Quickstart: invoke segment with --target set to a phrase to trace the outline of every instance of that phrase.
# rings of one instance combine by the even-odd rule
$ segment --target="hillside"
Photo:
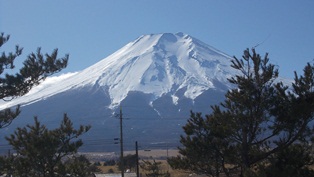
[[[231,57],[216,49],[186,34],[180,33],[175,34],[164,33],[158,34],[144,35],[126,45],[114,53],[82,71],[63,75],[58,78],[49,78],[26,95],[9,102],[0,104],[1,110],[18,104],[22,105],[22,114],[4,131],[5,135],[10,134],[18,126],[23,126],[28,123],[32,123],[33,116],[38,116],[39,120],[49,127],[56,127],[66,112],[76,125],[83,124],[92,124],[92,129],[83,137],[85,142],[85,150],[92,151],[100,151],[117,148],[113,139],[119,136],[119,123],[117,116],[121,107],[124,119],[125,147],[133,148],[134,141],[140,141],[145,147],[162,148],[167,144],[174,147],[178,144],[179,137],[182,131],[182,127],[189,116],[190,110],[206,113],[210,112],[210,105],[219,103],[223,98],[226,91],[232,87],[226,79],[235,74],[230,65]]]

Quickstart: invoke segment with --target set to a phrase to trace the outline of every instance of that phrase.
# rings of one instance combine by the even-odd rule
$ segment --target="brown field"
[[[178,154],[178,150],[149,150],[151,151],[140,150],[138,153],[140,158],[139,162],[141,163],[141,160],[155,160],[158,162],[162,162],[162,163],[161,167],[163,172],[164,172],[168,171],[171,175],[171,177],[187,177],[192,176],[190,177],[195,177],[198,175],[186,173],[185,172],[171,169],[166,160],[167,157],[171,157],[179,155]],[[100,159],[108,158],[111,159],[115,158],[119,158],[120,153],[84,153],[90,160],[96,162],[100,161],[101,163]],[[114,171],[114,173],[120,173],[117,166],[99,166],[99,168],[103,173],[107,173],[110,169]],[[123,153],[126,155],[131,154],[135,154],[135,151],[127,151]],[[145,172],[140,167],[140,174],[142,174],[142,177],[146,177]]]
[[[176,170],[172,170],[168,165],[166,161],[167,160],[156,160],[162,162],[162,171],[166,172],[167,170],[170,173],[171,177],[197,177],[198,175],[186,173],[181,171]],[[120,172],[117,167],[118,166],[100,166],[99,169],[101,169],[103,173],[107,173],[111,168],[114,172],[115,173],[120,173]],[[146,177],[145,172],[140,167],[140,173],[142,177]],[[199,177],[201,177],[200,175]]]

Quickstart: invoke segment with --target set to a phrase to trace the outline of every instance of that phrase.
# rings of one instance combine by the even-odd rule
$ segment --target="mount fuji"
[[[68,114],[75,126],[80,124],[92,126],[91,130],[83,136],[84,145],[83,150],[90,151],[105,151],[119,148],[113,140],[119,136],[119,121],[117,116],[121,109],[123,120],[124,143],[126,147],[132,148],[135,141],[138,141],[142,148],[162,148],[166,146],[176,145],[182,132],[182,127],[186,122],[191,110],[205,114],[210,112],[210,105],[216,104],[222,101],[225,93],[233,86],[226,80],[236,73],[230,66],[231,57],[216,49],[184,33],[164,33],[158,34],[144,35],[129,43],[111,55],[84,70],[74,73],[66,74],[56,77],[47,78],[44,82],[34,88],[27,94],[8,102],[1,102],[0,109],[21,105],[22,112],[9,127],[0,131],[5,135],[11,134],[15,128],[29,124],[33,124],[33,117],[37,116],[39,120],[49,128],[57,127],[63,117],[64,112]]]

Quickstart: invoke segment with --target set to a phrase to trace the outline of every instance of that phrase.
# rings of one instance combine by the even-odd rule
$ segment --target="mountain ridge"
[[[145,93],[149,93],[155,91],[154,95],[157,98],[166,93],[178,91],[184,87],[188,87],[185,96],[189,98],[194,99],[205,90],[214,87],[211,81],[213,79],[208,77],[212,73],[218,81],[223,81],[227,85],[226,78],[231,74],[218,67],[229,67],[226,61],[213,60],[209,62],[206,57],[198,51],[210,48],[211,55],[219,59],[223,57],[231,58],[219,51],[183,33],[171,34],[173,33],[165,33],[153,35],[143,35],[134,41],[129,43],[116,52],[93,65],[67,78],[60,87],[56,82],[53,89],[58,90],[57,93],[65,91],[72,88],[96,84],[103,86],[108,86],[112,101],[110,107],[115,108],[126,96],[129,91],[141,91]],[[211,69],[205,72],[204,66]],[[135,69],[131,69],[135,65],[140,65]],[[122,87],[123,93],[117,91]],[[40,95],[38,95],[34,100],[40,99]],[[192,42],[195,41],[200,46],[197,46]],[[9,105],[13,106],[14,100]],[[191,67],[191,66],[201,65],[197,67]],[[225,72],[221,75],[220,71]],[[132,78],[128,78],[131,74]]]
[[[66,75],[58,81],[54,81],[49,78],[43,84],[36,87],[29,93],[8,103],[0,105],[0,109],[20,104],[22,105],[22,114],[5,130],[8,135],[15,127],[22,126],[29,123],[34,115],[38,116],[42,122],[50,127],[58,126],[62,113],[67,113],[75,124],[89,124],[93,127],[84,139],[90,140],[94,138],[101,139],[104,132],[109,137],[118,137],[118,123],[114,118],[119,111],[119,107],[123,109],[123,114],[128,118],[126,130],[129,141],[139,141],[147,143],[166,142],[178,142],[179,136],[191,110],[206,113],[210,112],[210,105],[218,103],[223,100],[224,94],[233,86],[226,80],[236,73],[230,65],[231,57],[191,36],[183,33],[162,33],[141,36],[110,55],[84,70]],[[47,87],[43,86],[47,81],[51,82]]]

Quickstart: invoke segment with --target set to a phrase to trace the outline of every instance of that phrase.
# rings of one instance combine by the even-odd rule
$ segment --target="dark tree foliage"
[[[181,136],[181,142],[183,146],[180,150],[181,156],[176,157],[168,160],[173,168],[189,170],[211,176],[219,176],[223,171],[226,176],[230,176],[233,172],[238,172],[242,177],[251,172],[253,166],[274,154],[283,151],[291,145],[297,142],[305,142],[309,140],[313,132],[309,124],[313,119],[314,107],[314,95],[313,91],[314,81],[314,67],[309,64],[305,66],[303,76],[298,76],[295,72],[295,79],[290,88],[286,85],[278,80],[278,71],[274,65],[268,63],[269,61],[267,53],[263,58],[252,49],[251,53],[248,49],[244,51],[243,59],[234,58],[231,66],[237,70],[237,75],[229,79],[229,82],[237,86],[233,89],[229,90],[225,96],[225,101],[219,105],[212,106],[213,113],[204,117],[199,114],[192,113],[188,122],[184,127],[185,136]]]
[[[157,162],[153,159],[152,161],[144,160],[142,162],[140,165],[140,166],[146,173],[145,175],[148,177],[170,177],[170,173],[168,172],[164,172],[161,167],[161,162]]]
[[[124,170],[125,169],[135,170],[136,168],[137,156],[135,155],[129,155],[131,154],[128,155],[123,157],[124,163],[123,162],[124,166]],[[118,165],[119,169],[120,171],[121,169],[121,165],[120,160],[117,165]]]
[[[229,130],[224,127],[220,126],[221,122],[218,121],[211,116],[207,115],[205,120],[200,113],[195,113],[191,111],[190,119],[189,119],[187,124],[183,128],[186,136],[182,136],[180,141],[184,148],[179,147],[180,156],[174,158],[168,159],[168,162],[172,168],[185,170],[188,171],[192,171],[197,174],[205,174],[209,176],[218,176],[224,170],[227,174],[231,173],[232,167],[228,168],[225,163],[232,161],[231,157],[234,152],[234,150],[230,147],[228,138]],[[225,155],[228,154],[229,156]]]
[[[98,167],[94,164],[91,164],[87,158],[85,156],[81,155],[79,156],[75,156],[71,158],[70,158],[66,161],[65,162],[65,167],[64,176],[68,175],[66,174],[71,174],[71,176],[86,177],[87,177],[93,174],[93,172],[100,172],[101,170],[97,168]]]
[[[260,172],[260,176],[273,177],[313,177],[314,175],[314,170],[310,167],[314,164],[314,160],[312,152],[312,147],[307,144],[293,144],[287,148],[272,155],[267,159],[269,159],[268,164],[264,166],[259,170]]]
[[[75,154],[77,151],[83,144],[82,140],[77,138],[81,135],[89,130],[91,126],[81,126],[77,129],[73,129],[73,124],[66,114],[65,114],[62,122],[59,128],[49,130],[35,118],[35,125],[28,125],[23,128],[18,128],[11,136],[6,138],[16,153],[12,160],[6,162],[13,162],[8,165],[12,167],[14,172],[17,176],[51,177],[58,176],[62,176],[61,174],[73,172],[78,173],[77,171],[72,171],[68,169],[63,162],[65,158]],[[12,170],[4,171],[7,173]],[[86,163],[86,162],[79,161],[79,162]]]
[[[106,166],[113,166],[117,164],[115,160],[111,159],[112,160],[106,160],[103,165]]]
[[[13,154],[9,153],[8,154],[7,156],[0,156],[0,174],[1,176],[10,177],[16,173],[14,173],[15,169],[15,166],[11,165],[14,164],[15,159]]]
[[[65,55],[64,57],[58,59],[58,49],[53,50],[52,54],[42,54],[41,49],[42,48],[38,48],[36,52],[29,54],[23,64],[18,73],[12,74],[5,73],[5,70],[11,70],[15,68],[14,62],[16,58],[22,54],[23,47],[22,49],[17,45],[14,52],[8,52],[10,53],[2,52],[0,55],[0,98],[6,101],[10,101],[16,97],[21,96],[27,93],[34,86],[40,83],[40,81],[44,79],[49,76],[58,72],[67,66],[69,55]],[[19,105],[15,110],[7,109],[0,112],[0,128],[6,127],[11,123],[13,119],[17,117],[20,112]],[[9,40],[10,36],[2,33],[0,35],[0,48]]]
[[[114,171],[111,167],[107,172],[108,173],[114,173]]]

